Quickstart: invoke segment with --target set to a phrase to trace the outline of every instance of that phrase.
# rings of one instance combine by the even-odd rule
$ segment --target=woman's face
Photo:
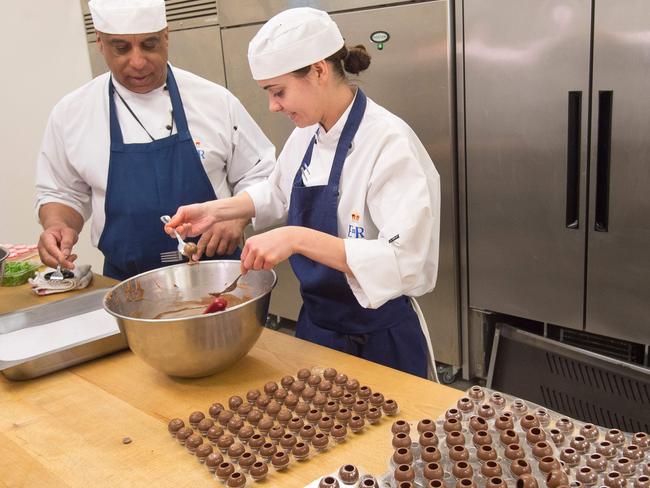
[[[313,67],[306,76],[299,76],[290,73],[270,79],[257,81],[258,85],[267,92],[270,111],[282,113],[289,117],[296,126],[302,128],[319,123],[323,117],[321,98],[322,92],[319,88],[317,71]]]

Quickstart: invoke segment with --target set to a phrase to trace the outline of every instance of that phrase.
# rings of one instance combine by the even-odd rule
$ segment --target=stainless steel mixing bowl
[[[181,264],[149,271],[124,281],[108,292],[104,299],[104,308],[117,319],[119,327],[126,335],[130,349],[149,365],[171,376],[188,377],[200,377],[213,374],[228,367],[246,354],[255,343],[262,331],[267,315],[271,292],[277,281],[275,271],[252,271],[241,279],[238,288],[231,294],[246,301],[220,312],[203,315],[201,308],[197,309],[197,315],[191,317],[155,319],[157,315],[193,301],[205,298],[209,293],[221,290],[239,274],[240,261],[205,261],[194,265]]]

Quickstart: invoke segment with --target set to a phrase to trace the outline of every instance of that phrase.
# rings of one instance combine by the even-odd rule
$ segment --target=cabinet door
[[[590,170],[590,195],[587,284],[586,329],[592,332],[646,344],[650,343],[650,54],[650,4],[645,0],[598,0],[595,9],[593,79],[592,144]]]
[[[586,166],[591,2],[587,0],[464,0],[465,80],[469,295],[470,306],[577,328],[583,328],[585,254]]]

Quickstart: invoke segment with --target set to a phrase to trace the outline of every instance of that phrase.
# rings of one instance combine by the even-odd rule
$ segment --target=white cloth
[[[347,263],[354,274],[346,279],[358,301],[365,308],[377,308],[389,300],[402,295],[419,296],[431,291],[435,285],[438,266],[440,214],[440,178],[426,150],[410,127],[395,115],[368,99],[367,108],[344,165],[340,181],[340,196],[338,210],[338,236],[344,239]],[[329,176],[338,140],[350,110],[350,106],[327,134],[317,125],[294,129],[278,159],[278,163],[268,180],[246,190],[255,204],[256,217],[253,222],[256,229],[286,222],[287,213],[293,181],[310,140],[316,133],[317,137],[308,171],[303,172],[303,183],[307,186],[326,185]]]
[[[253,79],[258,80],[264,80],[276,77],[310,65],[326,58],[335,53],[343,47],[344,41],[337,25],[326,12],[308,7],[301,7],[286,10],[276,15],[264,24],[249,44],[248,57]]]
[[[45,203],[56,202],[65,204],[78,211],[86,221],[92,214],[91,241],[96,247],[106,222],[104,206],[110,153],[110,137],[108,101],[109,74],[105,73],[63,98],[53,109],[45,133],[37,164],[36,183],[36,212]],[[178,68],[172,68],[178,85],[189,127],[202,163],[218,198],[229,197],[266,178],[275,164],[275,149],[236,97],[223,87]],[[169,136],[171,102],[167,91],[162,87],[145,94],[135,94],[114,81],[116,88],[155,139]],[[119,99],[115,97],[116,108],[125,143],[145,143],[151,140]]]
[[[95,30],[101,32],[109,34],[137,34],[158,32],[167,26],[165,6],[164,0],[90,0],[88,4]]]
[[[28,279],[33,291],[38,295],[46,295],[71,291],[85,288],[92,282],[93,276],[90,265],[76,265],[74,270],[70,270],[75,274],[72,278],[68,278],[61,280],[47,280],[44,275],[56,271],[52,268],[48,268],[42,272],[37,272],[34,278]]]

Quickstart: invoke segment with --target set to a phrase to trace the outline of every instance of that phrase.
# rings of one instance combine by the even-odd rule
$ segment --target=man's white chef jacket
[[[338,208],[338,236],[344,239],[347,263],[354,275],[346,278],[358,302],[366,308],[377,308],[389,300],[402,295],[419,296],[432,290],[436,281],[438,265],[440,213],[440,177],[426,150],[410,127],[402,120],[368,98],[366,111],[344,164],[340,182],[340,196]],[[352,103],[327,134],[318,124],[293,130],[278,159],[278,163],[268,179],[246,190],[253,200],[256,213],[254,224],[257,229],[286,222],[293,182],[311,138],[317,135],[310,165],[301,175],[305,186],[327,185],[337,144],[351,108]]]
[[[110,73],[105,73],[66,96],[54,107],[48,122],[37,164],[36,185],[37,196],[36,207],[37,212],[41,205],[51,202],[63,203],[78,211],[86,221],[92,214],[91,241],[96,247],[104,227],[105,217],[104,207],[110,152],[110,135],[108,86]],[[177,83],[191,135],[204,168],[218,198],[229,197],[256,183],[265,180],[275,165],[275,149],[235,96],[223,87],[178,68],[172,68]],[[139,94],[129,91],[114,80],[115,87],[155,140],[170,136],[171,104],[168,92],[164,86],[145,94]],[[125,143],[146,143],[152,140],[129,112],[119,97],[115,96],[115,104]],[[172,133],[177,133],[174,123]]]

